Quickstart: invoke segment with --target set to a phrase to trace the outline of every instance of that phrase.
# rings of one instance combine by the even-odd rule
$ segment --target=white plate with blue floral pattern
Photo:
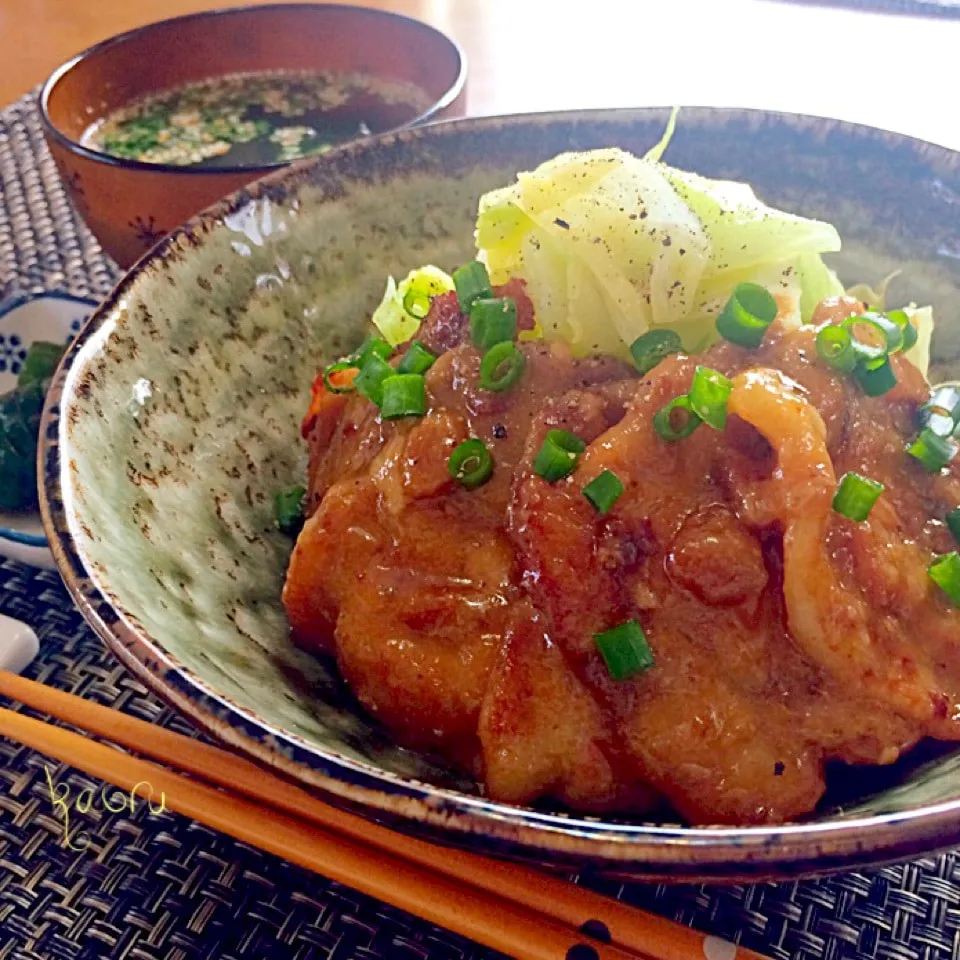
[[[20,297],[0,302],[0,395],[15,388],[22,363],[32,342],[41,341],[67,344],[74,338],[97,305],[96,301],[54,292]],[[55,569],[38,510],[16,513],[0,512],[0,556],[34,566]]]

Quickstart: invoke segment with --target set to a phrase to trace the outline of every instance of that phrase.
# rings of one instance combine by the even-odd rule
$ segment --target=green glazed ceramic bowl
[[[42,457],[44,522],[62,575],[87,619],[132,672],[215,738],[346,807],[437,839],[556,866],[573,865],[640,877],[724,879],[809,873],[911,855],[960,842],[960,752],[932,748],[884,771],[860,771],[838,784],[820,812],[803,823],[769,828],[702,828],[606,820],[491,803],[471,783],[392,743],[347,694],[331,663],[303,655],[290,646],[280,593],[291,543],[272,526],[271,493],[302,478],[307,455],[298,430],[317,366],[357,344],[386,279],[428,261],[450,270],[471,255],[477,197],[563,150],[618,145],[640,154],[660,137],[668,115],[661,109],[468,120],[413,130],[357,144],[266,179],[218,204],[167,238],[130,272],[77,338],[59,372],[46,411]],[[888,133],[820,119],[747,111],[685,109],[667,156],[670,163],[709,175],[748,180],[768,202],[835,222],[846,241],[838,266],[844,280],[877,281],[899,267],[894,297],[934,303],[938,316],[935,377],[953,373],[960,350],[960,155]]]

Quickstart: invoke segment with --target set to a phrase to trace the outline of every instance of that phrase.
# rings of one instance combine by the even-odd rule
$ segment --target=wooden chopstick
[[[638,954],[588,940],[573,930],[521,906],[456,881],[374,847],[369,847],[230,793],[194,781],[151,762],[136,758],[74,733],[5,708],[0,708],[0,733],[148,800],[162,794],[167,807],[201,822],[221,832],[314,871],[499,950],[525,960],[562,960],[576,943],[588,942],[601,960],[636,960]]]
[[[394,832],[330,806],[250,762],[226,752],[64,692],[0,670],[0,693],[148,756],[255,800],[260,817],[263,803],[387,853],[397,859],[426,869],[547,917],[573,932],[589,919],[605,924],[615,945],[658,960],[704,957],[704,934],[600,895],[550,875],[521,866],[438,846]],[[0,732],[20,740],[23,729],[4,712],[0,713]],[[83,765],[74,745],[67,756],[56,755],[65,761],[115,783],[117,779]],[[518,945],[512,939],[507,947],[491,943],[474,931],[467,935],[518,956]],[[329,864],[313,860],[302,865],[333,877]],[[758,954],[738,947],[735,954],[744,960],[762,960]],[[395,902],[388,894],[360,887],[383,900]],[[411,912],[427,916],[421,908],[397,903]],[[435,920],[445,926],[465,932],[448,920]],[[180,810],[206,823],[203,816],[192,811]],[[176,794],[170,791],[170,807],[176,809]],[[178,777],[177,792],[183,783],[200,786]],[[728,956],[733,956],[733,945],[724,945]],[[125,756],[109,750],[111,760]],[[81,738],[76,738],[88,746],[99,746]],[[346,883],[357,887],[357,880],[344,879]],[[56,728],[34,721],[47,730]],[[29,730],[32,737],[44,731]],[[287,851],[279,854],[295,860]],[[13,713],[17,720],[29,719]],[[258,841],[238,837],[262,846]]]
[[[521,904],[577,929],[590,920],[602,922],[610,932],[612,942],[662,960],[702,955],[703,934],[654,915],[649,915],[548,874],[517,865],[434,845],[396,832],[330,806],[250,762],[226,752],[83,699],[0,670],[0,694],[57,717],[118,744],[256,800],[390,852]]]

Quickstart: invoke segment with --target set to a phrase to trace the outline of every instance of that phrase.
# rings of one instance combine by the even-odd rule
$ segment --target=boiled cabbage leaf
[[[707,179],[657,161],[667,138],[642,159],[617,148],[563,154],[518,177],[515,183],[485,195],[480,202],[476,235],[480,259],[486,263],[495,284],[517,275],[524,279],[545,337],[565,340],[579,354],[600,350],[625,356],[630,343],[651,328],[670,325],[680,333],[688,349],[700,348],[715,339],[714,320],[737,283],[747,280],[767,286],[778,298],[784,318],[807,319],[818,299],[843,289],[819,256],[840,249],[840,237],[830,224],[797,216],[765,206],[747,184]]]
[[[819,301],[845,292],[835,273],[823,262],[822,255],[840,250],[841,240],[833,225],[766,206],[746,183],[711,179],[664,164],[660,158],[670,142],[676,117],[675,111],[660,142],[641,158],[617,148],[563,153],[480,198],[476,228],[477,257],[487,265],[494,286],[521,277],[534,307],[537,326],[521,336],[562,340],[578,355],[597,352],[629,358],[629,345],[648,330],[667,327],[678,333],[687,351],[701,351],[717,339],[715,320],[738,283],[751,282],[765,286],[777,300],[779,319],[794,326],[809,321]],[[454,289],[452,278],[434,266],[416,269],[397,285],[392,276],[372,320],[391,344],[400,344],[415,334],[422,316],[411,312],[409,301]],[[926,373],[932,322],[930,309],[913,310],[920,340],[908,356]],[[877,292],[869,291],[871,301],[884,299],[886,281]]]

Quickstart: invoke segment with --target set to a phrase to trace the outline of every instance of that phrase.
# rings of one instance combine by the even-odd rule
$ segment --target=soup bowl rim
[[[186,14],[141,25],[93,44],[69,59],[54,70],[43,84],[38,98],[40,119],[45,133],[65,149],[78,156],[106,165],[136,171],[196,176],[210,176],[251,173],[251,180],[284,169],[298,160],[280,160],[267,164],[251,164],[205,167],[194,164],[177,164],[149,162],[120,157],[90,147],[62,130],[50,117],[50,101],[59,83],[80,63],[114,46],[133,41],[140,35],[170,24],[204,20],[216,21],[220,18],[241,14],[255,15],[262,10],[263,15],[282,10],[311,14],[317,11],[334,11],[363,16],[368,15],[395,21],[403,21],[430,34],[450,47],[456,58],[457,74],[442,96],[421,113],[408,121],[381,133],[392,133],[429,122],[450,106],[461,94],[466,83],[467,63],[465,51],[456,40],[429,24],[409,16],[380,9],[347,4],[325,3],[285,2],[257,7],[241,5]],[[209,79],[229,76],[222,73],[214,73]]]

